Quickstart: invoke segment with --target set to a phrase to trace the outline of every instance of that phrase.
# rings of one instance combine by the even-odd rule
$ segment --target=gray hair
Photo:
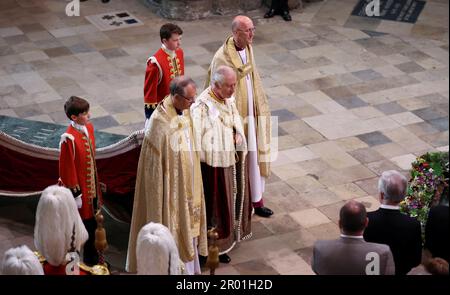
[[[212,74],[211,79],[211,85],[218,84],[219,86],[223,85],[223,83],[227,74],[234,73],[234,71],[231,67],[224,65],[220,66],[219,66],[216,71]]]
[[[4,275],[44,275],[43,269],[41,264],[38,258],[27,246],[23,245],[15,248],[12,248],[6,251],[4,257],[2,264],[2,268],[1,273]]]
[[[391,201],[395,203],[399,203],[405,198],[406,192],[407,181],[406,177],[397,171],[393,170],[384,171],[381,176],[378,182],[378,188],[379,192],[384,194],[384,200]]]
[[[189,85],[194,85],[196,88],[196,84],[191,78],[184,76],[178,76],[173,79],[170,83],[169,87],[170,91],[170,93],[172,96],[176,94],[183,96],[185,96],[185,88]]]

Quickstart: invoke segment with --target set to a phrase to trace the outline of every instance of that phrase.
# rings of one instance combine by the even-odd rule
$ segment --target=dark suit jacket
[[[395,264],[396,274],[405,275],[414,267],[421,263],[422,247],[421,227],[420,222],[416,219],[403,214],[398,210],[385,209],[381,208],[376,211],[368,213],[369,223],[364,233],[364,238],[367,242],[371,242],[385,244],[389,246],[393,254]]]
[[[432,253],[433,257],[439,257],[449,261],[450,244],[449,243],[449,206],[438,205],[431,208],[429,213],[425,230],[425,248],[429,250]]]
[[[372,266],[375,261],[372,252],[377,253],[379,258],[377,260],[379,263],[378,274],[383,275],[393,275],[395,271],[393,256],[388,246],[380,244],[366,242],[362,239],[355,239],[344,237],[336,240],[320,240],[315,242],[313,250],[312,268],[315,273],[321,275],[367,275],[366,268],[373,272]]]

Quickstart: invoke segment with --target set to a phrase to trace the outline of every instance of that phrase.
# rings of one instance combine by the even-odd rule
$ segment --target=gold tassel
[[[104,216],[102,215],[100,210],[99,209],[95,217],[97,222],[97,228],[95,232],[95,247],[99,254],[99,264],[102,265],[104,264],[104,260],[103,253],[108,247],[108,244],[106,238],[106,232],[103,226],[104,218]]]
[[[213,229],[208,230],[208,237],[210,241],[208,249],[208,255],[206,263],[206,268],[207,266],[210,270],[210,275],[214,275],[215,273],[215,269],[218,268],[219,264],[219,249],[217,245],[216,246],[216,242],[218,238],[218,234],[215,229],[216,228],[211,228]]]

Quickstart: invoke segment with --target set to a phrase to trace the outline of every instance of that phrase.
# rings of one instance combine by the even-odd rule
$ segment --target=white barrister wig
[[[43,269],[41,264],[38,258],[27,246],[23,245],[18,247],[7,250],[4,255],[3,261],[1,267],[2,268],[0,273],[4,275],[44,275]]]
[[[43,191],[38,204],[36,214],[36,219],[34,231],[34,241],[36,248],[46,259],[51,265],[58,266],[64,263],[66,254],[72,248],[72,242],[76,251],[79,251],[81,247],[88,239],[88,234],[79,214],[75,200],[70,190],[61,186],[54,185],[48,187]]]
[[[180,274],[180,260],[178,250],[176,244],[172,235],[168,228],[162,224],[150,222],[141,229],[138,234],[136,250],[137,258],[137,275],[176,275]]]

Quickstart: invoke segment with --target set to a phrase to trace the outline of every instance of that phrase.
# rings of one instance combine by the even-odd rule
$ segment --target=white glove
[[[82,195],[80,194],[79,196],[75,198],[75,201],[77,205],[78,209],[82,207]]]

